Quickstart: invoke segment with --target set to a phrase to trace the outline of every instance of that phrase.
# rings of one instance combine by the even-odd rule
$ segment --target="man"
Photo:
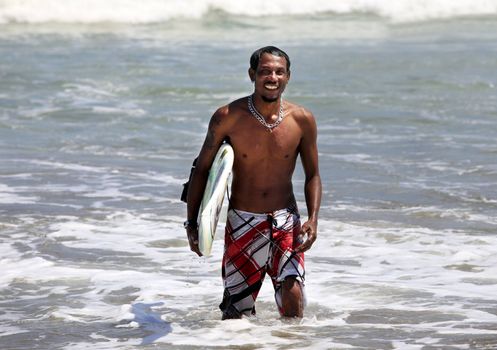
[[[255,314],[255,301],[266,273],[272,277],[276,300],[281,316],[302,318],[304,305],[304,254],[316,240],[318,216],[321,198],[321,181],[318,168],[317,129],[314,115],[302,107],[281,98],[290,77],[290,60],[287,54],[276,47],[268,46],[255,51],[250,60],[249,76],[254,85],[254,94],[234,101],[218,109],[211,118],[205,140],[201,149],[189,188],[187,200],[187,219],[185,226],[191,250],[201,255],[198,246],[198,212],[210,167],[219,148],[224,141],[229,142],[234,149],[235,157],[231,190],[225,236],[225,247],[222,272],[225,291],[220,307],[223,313],[223,319],[234,318]],[[305,197],[308,214],[308,219],[301,227],[292,185],[292,177],[299,154],[305,171]]]

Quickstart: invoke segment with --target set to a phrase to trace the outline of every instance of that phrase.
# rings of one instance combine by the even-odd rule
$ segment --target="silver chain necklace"
[[[248,108],[252,115],[264,126],[270,131],[281,123],[284,117],[283,104],[281,100],[280,98],[280,109],[279,111],[277,120],[273,123],[267,123],[264,117],[258,112],[253,103],[253,99],[251,94],[248,98]]]

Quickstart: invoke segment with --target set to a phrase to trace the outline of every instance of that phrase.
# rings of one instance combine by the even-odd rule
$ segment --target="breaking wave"
[[[361,14],[378,16],[393,22],[407,22],[479,16],[497,16],[497,0],[440,0],[436,1],[422,0],[338,0],[334,1],[310,0],[303,2],[299,0],[241,0],[237,1],[225,0],[143,0],[139,1],[127,0],[64,0],[0,0],[0,23],[99,23],[103,22],[141,24],[166,22],[175,19],[200,19],[212,12],[217,11],[230,15],[257,17],[261,16],[310,15],[327,14],[342,15]]]

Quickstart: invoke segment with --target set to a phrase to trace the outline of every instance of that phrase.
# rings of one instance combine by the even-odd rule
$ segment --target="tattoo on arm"
[[[217,130],[221,123],[220,116],[219,116],[215,114],[212,118],[209,127],[205,142],[205,144],[206,148],[211,149],[215,147],[216,145],[216,136]]]
[[[208,149],[212,149],[215,145],[215,131],[211,129],[209,129],[205,141],[205,147]]]

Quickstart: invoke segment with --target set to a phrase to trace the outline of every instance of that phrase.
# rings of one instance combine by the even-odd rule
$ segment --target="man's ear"
[[[249,68],[248,73],[251,81],[254,82],[255,82],[255,71],[251,68]]]

